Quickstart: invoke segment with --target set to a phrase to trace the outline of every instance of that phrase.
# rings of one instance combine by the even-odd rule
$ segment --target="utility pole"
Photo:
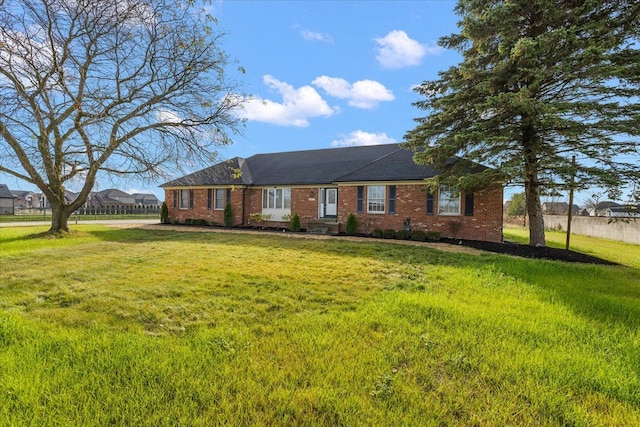
[[[572,220],[572,216],[573,212],[572,211],[574,194],[574,190],[576,169],[576,156],[573,154],[572,158],[571,177],[569,191],[569,203],[567,223],[566,244],[566,250],[569,250],[570,244],[571,226]]]

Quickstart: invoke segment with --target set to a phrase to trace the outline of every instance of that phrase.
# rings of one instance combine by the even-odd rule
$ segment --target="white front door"
[[[337,188],[324,188],[323,213],[323,217],[337,217]]]

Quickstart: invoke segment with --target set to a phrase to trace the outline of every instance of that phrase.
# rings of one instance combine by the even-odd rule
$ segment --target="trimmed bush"
[[[396,236],[395,238],[399,240],[409,240],[411,237],[411,231],[402,229],[404,230],[399,230],[396,232]]]
[[[383,235],[382,237],[386,239],[395,239],[396,237],[396,231],[393,229],[386,229],[383,231]]]
[[[377,238],[382,238],[383,236],[383,231],[380,229],[374,229],[372,233],[372,237]]]
[[[301,223],[299,215],[296,213],[291,217],[290,222],[290,231],[295,232],[299,232],[301,228]]]
[[[184,224],[187,225],[193,225],[194,223],[194,219],[190,218],[186,218],[184,221]]]
[[[411,234],[410,239],[414,241],[425,241],[426,237],[426,233],[420,230],[413,230],[415,231],[411,231]]]
[[[224,226],[227,227],[231,227],[233,224],[233,212],[232,207],[230,203],[227,203],[224,209],[223,215],[224,219]]]
[[[350,213],[347,219],[346,226],[346,234],[349,235],[355,235],[357,232],[357,226],[358,228],[356,216],[352,213]]]
[[[193,220],[193,222],[194,225],[203,226],[207,226],[208,224],[208,222],[204,219],[197,219]]]
[[[439,241],[441,237],[441,233],[436,231],[428,231],[426,234],[426,240],[431,241]]]
[[[166,202],[163,202],[161,206],[160,217],[162,225],[163,224],[168,224],[169,222],[169,213],[168,208],[166,204]]]

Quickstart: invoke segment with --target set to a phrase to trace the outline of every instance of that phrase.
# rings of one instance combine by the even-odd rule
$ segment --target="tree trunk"
[[[527,211],[529,219],[529,225],[530,239],[529,244],[532,246],[546,246],[544,226],[544,221],[541,202],[540,201],[540,190],[538,181],[535,177],[531,177],[525,184],[526,202]]]
[[[69,232],[68,224],[68,220],[70,213],[66,206],[54,200],[50,201],[52,212],[52,224],[49,233]]]

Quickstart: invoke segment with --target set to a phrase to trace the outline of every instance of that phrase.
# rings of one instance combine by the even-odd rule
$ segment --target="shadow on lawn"
[[[131,228],[107,228],[89,232],[101,240],[130,244],[154,242],[192,242],[200,244],[213,244],[233,247],[254,245],[260,243],[280,248],[309,251],[332,256],[358,256],[402,264],[409,264],[426,268],[430,265],[440,265],[481,270],[491,266],[501,272],[541,291],[541,297],[554,301],[560,301],[570,307],[575,313],[613,326],[640,327],[640,270],[624,266],[599,266],[588,264],[570,263],[502,256],[494,253],[478,255],[446,252],[428,247],[399,245],[377,240],[346,241],[339,238],[322,240],[285,238],[275,233],[254,234],[242,233],[204,233],[167,230]]]

